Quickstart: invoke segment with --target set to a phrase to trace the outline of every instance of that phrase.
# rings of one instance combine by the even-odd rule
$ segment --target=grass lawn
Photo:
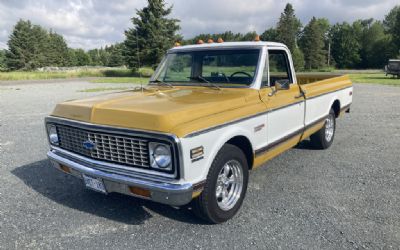
[[[91,92],[89,93],[96,92],[113,91],[116,91],[121,90],[121,91],[130,89],[135,87],[134,85],[133,87],[129,88],[131,87],[106,87],[92,88],[81,90],[77,92]]]
[[[95,79],[90,81],[90,82],[95,83],[122,83],[120,84],[128,83],[133,84],[131,83],[138,84],[147,84],[149,80],[149,78],[141,77],[143,78],[135,77],[106,77],[108,78]]]
[[[353,83],[363,83],[380,84],[398,86],[400,87],[400,79],[398,78],[392,78],[391,76],[387,76],[383,73],[350,73],[349,75]]]
[[[121,68],[85,68],[84,67],[74,70],[51,72],[27,71],[0,72],[0,81],[30,80],[37,80],[60,79],[78,78],[91,77],[103,77],[108,78],[112,81],[116,82],[119,81],[126,81],[132,77],[138,76],[138,73],[133,71],[129,69]],[[141,68],[140,72],[144,78],[150,77],[153,72],[153,70],[149,68]],[[114,80],[117,78],[121,78],[123,80]]]

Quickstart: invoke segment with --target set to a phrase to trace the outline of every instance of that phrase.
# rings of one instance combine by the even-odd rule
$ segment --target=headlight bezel
[[[149,151],[150,165],[151,168],[159,171],[168,172],[172,171],[173,165],[173,155],[171,146],[165,143],[159,142],[149,142],[148,147],[149,147]],[[164,154],[162,154],[162,151],[164,151]],[[163,163],[162,161],[166,161],[166,164],[165,162]]]
[[[57,129],[57,126],[54,124],[49,123],[48,125],[47,123],[47,130],[48,140],[50,144],[55,146],[59,146],[59,137]]]

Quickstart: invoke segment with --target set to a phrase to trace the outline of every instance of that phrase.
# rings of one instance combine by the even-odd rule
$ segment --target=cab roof
[[[169,54],[170,52],[189,51],[198,50],[219,49],[217,48],[226,49],[230,49],[251,48],[272,47],[280,47],[287,48],[285,44],[275,42],[253,41],[248,41],[244,42],[236,42],[208,43],[189,45],[182,46],[178,46],[168,50]]]

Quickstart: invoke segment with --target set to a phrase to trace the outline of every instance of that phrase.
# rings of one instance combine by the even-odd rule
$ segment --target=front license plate
[[[86,187],[95,191],[97,191],[106,194],[107,192],[105,188],[105,186],[102,179],[98,178],[94,178],[83,174],[83,179]]]

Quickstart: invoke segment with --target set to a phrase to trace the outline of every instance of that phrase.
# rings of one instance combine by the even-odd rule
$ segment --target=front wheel
[[[329,113],[329,114],[325,120],[325,123],[323,127],[318,131],[312,135],[310,137],[311,143],[315,148],[320,149],[326,149],[330,147],[333,142],[334,137],[336,129],[336,119],[335,113],[333,109],[331,109]]]
[[[212,164],[208,174],[205,186],[200,196],[193,201],[193,210],[197,216],[211,223],[215,224],[224,222],[232,218],[240,208],[246,193],[248,181],[248,165],[244,153],[237,147],[226,143],[218,153]]]

